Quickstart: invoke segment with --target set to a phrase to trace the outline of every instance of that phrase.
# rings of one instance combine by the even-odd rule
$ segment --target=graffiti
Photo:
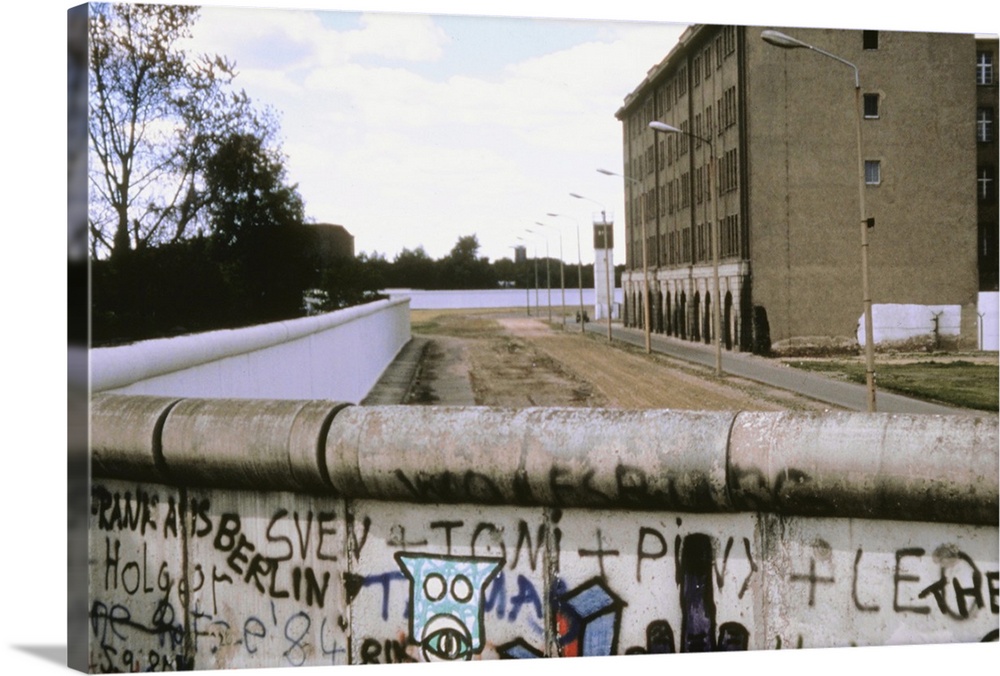
[[[607,556],[616,557],[620,555],[619,551],[614,549],[604,550],[603,545],[602,534],[600,529],[596,529],[596,537],[597,545],[596,549],[578,549],[578,555],[582,558],[594,557],[597,558],[601,578],[605,578],[604,559]]]
[[[832,556],[832,551],[830,545],[822,539],[818,539],[812,543],[814,554],[810,558],[808,573],[792,572],[788,578],[793,582],[807,582],[809,587],[808,605],[811,607],[815,606],[817,584],[831,585],[836,581],[832,575],[820,576],[817,572],[817,559],[828,567]]]
[[[484,631],[483,620],[484,608],[483,599],[485,586],[492,580],[504,563],[504,559],[424,555],[420,554],[397,553],[394,558],[410,581],[410,617],[409,640],[421,646],[423,657],[429,661],[456,660],[467,660],[482,651]]]
[[[383,641],[370,637],[364,639],[361,646],[360,655],[362,664],[375,664],[410,663],[418,661],[407,653],[407,647],[405,642],[400,640],[387,639]]]
[[[608,588],[602,578],[593,578],[574,589],[558,596],[554,602],[559,654],[564,657],[613,655],[617,653],[618,633],[622,610],[626,604]]]
[[[959,641],[996,641],[1000,580],[994,556],[995,530],[973,528],[951,537],[951,526],[930,524],[932,535],[916,526],[836,525],[829,530],[810,521],[762,523],[760,515],[692,515],[564,511],[559,508],[492,507],[399,509],[399,505],[274,493],[255,500],[232,500],[226,493],[95,482],[90,495],[90,669],[94,672],[175,670],[259,666],[450,661],[743,650],[758,647],[877,643],[889,637],[917,641],[952,635]],[[614,482],[597,483],[589,468],[546,467],[547,491],[559,501],[587,500],[598,506],[607,495],[643,507],[671,500],[672,486],[631,466],[618,464]],[[396,477],[426,499],[494,493],[486,478],[474,473]],[[758,632],[753,623],[777,594],[781,614]]]
[[[543,618],[543,601],[532,581],[519,573],[516,578],[517,592],[509,598],[510,609],[507,613],[508,600],[505,574],[501,572],[487,588],[484,604],[485,613],[495,612],[497,619],[515,622],[521,615],[522,608],[527,604],[534,611],[534,615],[527,618],[528,626],[539,634],[544,633],[544,629],[539,623]]]
[[[109,605],[96,600],[92,603],[89,614],[90,628],[98,644],[98,661],[91,664],[90,670],[102,673],[113,673],[138,670],[159,671],[190,668],[190,659],[183,653],[184,629],[171,604],[165,599],[157,603],[147,624],[133,618],[132,610],[122,604]],[[132,649],[124,646],[128,646],[133,633],[151,637],[159,650],[146,650],[146,662],[142,662],[143,650],[138,648]]]
[[[940,614],[956,620],[965,620],[971,617],[975,609],[985,610],[988,604],[990,614],[998,615],[998,571],[990,571],[983,573],[968,554],[951,545],[942,545],[932,553],[933,561],[938,564],[939,577],[928,585],[920,575],[910,571],[909,564],[920,562],[928,553],[922,548],[906,548],[895,551],[895,568],[893,576],[893,608],[895,612],[929,615],[936,609]],[[905,603],[901,597],[905,594],[911,598]],[[919,588],[914,601],[912,591]]]

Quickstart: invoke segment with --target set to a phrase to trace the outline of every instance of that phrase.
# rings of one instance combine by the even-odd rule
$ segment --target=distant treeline
[[[448,255],[434,260],[421,248],[401,251],[392,261],[377,253],[330,259],[319,258],[310,245],[308,228],[286,224],[277,229],[258,228],[252,237],[242,236],[238,245],[220,240],[218,236],[198,236],[167,244],[138,248],[127,255],[90,261],[90,343],[97,346],[278,321],[369,302],[381,298],[380,291],[388,288],[455,289],[543,288],[547,286],[546,259],[530,260],[517,263],[507,257],[494,261],[478,256],[479,244],[475,235],[460,237]],[[564,264],[565,287],[577,288],[580,266]],[[549,259],[548,272],[553,289],[561,286],[559,260]],[[77,321],[71,323],[71,341],[85,342],[84,327]],[[582,286],[593,288],[593,264],[582,266]],[[85,279],[80,270],[71,270],[70,278],[80,287]]]

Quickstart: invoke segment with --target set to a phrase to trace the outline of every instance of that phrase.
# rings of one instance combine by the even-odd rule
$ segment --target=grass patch
[[[976,410],[997,411],[1000,403],[1000,369],[994,364],[978,364],[966,361],[939,362],[934,360],[925,362],[893,364],[876,364],[876,388],[900,394]],[[789,360],[788,364],[795,367],[841,377],[852,382],[864,384],[866,380],[864,363],[858,362],[830,361],[805,361]]]
[[[469,338],[475,338],[493,335],[500,331],[497,322],[489,317],[463,314],[445,310],[446,311],[411,311],[411,332],[423,335],[436,335]]]

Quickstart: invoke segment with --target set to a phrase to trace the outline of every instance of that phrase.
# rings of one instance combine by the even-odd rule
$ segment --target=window
[[[986,143],[993,141],[993,133],[992,129],[993,123],[993,108],[983,107],[978,109],[977,113],[976,134],[977,142]]]
[[[865,182],[869,185],[877,185],[881,183],[880,166],[880,162],[876,160],[866,160],[864,164],[865,170]]]
[[[865,118],[879,118],[879,94],[875,93],[868,93],[863,95],[863,112]]]
[[[993,54],[990,52],[977,52],[976,73],[976,81],[977,85],[991,85],[993,82]]]
[[[879,32],[875,30],[864,30],[862,32],[863,50],[877,50],[879,46]]]
[[[712,69],[711,67],[712,63],[712,53],[711,48],[705,48],[703,57],[704,65],[704,79],[707,80],[711,77]]]
[[[721,135],[724,129],[736,125],[737,119],[736,88],[732,87],[724,91],[723,98],[717,101],[719,120],[719,134]]]
[[[995,181],[993,167],[989,166],[984,166],[979,169],[977,180],[978,187],[977,192],[980,200],[987,200],[992,199]]]
[[[735,52],[736,44],[735,26],[725,26],[723,29],[723,35],[725,54],[726,58]]]

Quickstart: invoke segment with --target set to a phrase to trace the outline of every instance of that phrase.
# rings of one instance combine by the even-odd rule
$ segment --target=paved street
[[[722,352],[722,368],[725,373],[801,394],[843,409],[862,411],[867,410],[866,386],[841,381],[785,365],[779,362],[747,353],[726,352]],[[680,340],[653,333],[650,342],[653,351],[712,368],[715,364],[714,348],[710,345]],[[899,413],[950,414],[964,412],[976,415],[985,415],[981,412],[967,411],[948,406],[926,402],[884,391],[876,391],[876,407],[879,412]],[[641,347],[646,346],[642,329],[625,328],[612,324],[612,338]],[[586,325],[587,331],[607,335],[607,325],[593,322]]]

